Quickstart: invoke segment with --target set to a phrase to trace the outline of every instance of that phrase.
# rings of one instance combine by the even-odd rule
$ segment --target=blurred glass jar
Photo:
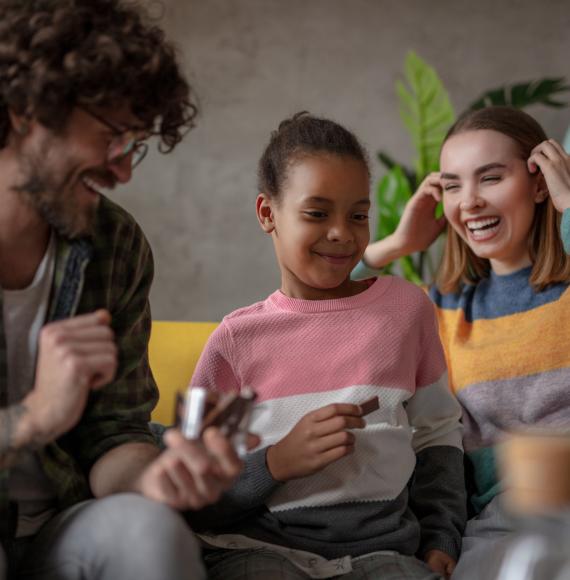
[[[547,433],[543,431],[528,431],[511,435],[498,448],[499,465],[505,486],[504,501],[505,508],[512,514],[516,527],[516,533],[509,541],[496,580],[570,580],[570,433]]]

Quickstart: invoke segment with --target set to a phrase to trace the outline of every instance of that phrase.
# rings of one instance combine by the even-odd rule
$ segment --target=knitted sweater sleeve
[[[223,320],[210,336],[199,359],[189,385],[202,387],[219,392],[226,392],[239,391],[241,386],[239,378],[239,369],[234,362],[233,341],[228,327]]]
[[[457,559],[460,551],[462,535],[467,518],[462,445],[461,408],[449,389],[443,351],[439,338],[433,305],[428,304],[429,313],[424,318],[417,370],[417,385],[415,394],[409,401],[406,410],[414,432],[412,443],[416,452],[416,467],[410,486],[410,506],[421,524],[421,538],[418,556],[423,557],[429,550],[438,549]]]
[[[222,498],[217,504],[194,513],[187,514],[188,519],[195,529],[221,531],[250,516],[256,511],[263,508],[268,497],[281,484],[273,479],[267,467],[265,459],[267,448],[262,447],[249,453],[244,460],[243,470],[235,484]],[[210,337],[198,362],[191,381],[191,386],[200,386],[221,392],[238,391],[243,387],[238,366],[234,361],[237,357],[230,329],[223,321]]]

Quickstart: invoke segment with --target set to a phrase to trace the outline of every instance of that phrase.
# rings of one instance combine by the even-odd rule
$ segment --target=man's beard
[[[24,181],[14,186],[13,190],[21,194],[26,203],[36,210],[40,216],[62,236],[71,239],[92,235],[97,208],[97,204],[81,206],[73,192],[73,187],[80,181],[76,171],[77,165],[72,162],[68,163],[68,169],[58,170],[51,170],[49,158],[48,147],[42,147],[39,155],[31,153],[24,154],[20,159]]]

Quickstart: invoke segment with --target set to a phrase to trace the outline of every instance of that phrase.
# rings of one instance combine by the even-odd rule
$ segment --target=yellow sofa
[[[199,357],[208,338],[219,323],[205,322],[179,322],[153,321],[149,346],[149,356],[151,369],[159,388],[160,394],[159,402],[152,415],[152,420],[167,425],[173,424],[174,402],[176,392],[184,392],[188,384]]]

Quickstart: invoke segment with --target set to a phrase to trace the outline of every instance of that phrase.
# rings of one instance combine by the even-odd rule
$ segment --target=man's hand
[[[448,579],[450,578],[456,566],[456,561],[446,553],[440,550],[434,549],[427,552],[424,559],[429,568],[434,572],[440,574],[443,578]]]
[[[110,327],[111,317],[107,311],[100,310],[93,313],[79,316],[48,324],[41,330],[39,342],[39,352],[35,384],[33,389],[23,402],[28,411],[33,432],[31,438],[34,442],[48,443],[73,428],[78,422],[84,411],[89,393],[93,389],[101,388],[112,380],[117,368],[117,348],[114,341],[114,334]]]
[[[268,448],[267,455],[267,466],[272,476],[275,480],[283,482],[315,473],[337,460],[351,453],[354,447],[354,435],[349,429],[363,428],[365,423],[361,416],[362,412],[358,405],[348,404],[332,404],[306,414],[284,438],[276,444]]]
[[[241,471],[242,464],[229,440],[221,434],[218,428],[210,427],[205,431],[202,442],[185,439],[178,430],[172,429],[166,432],[164,438],[167,448],[143,473],[137,486],[140,492],[147,497],[167,504],[176,509],[199,509],[216,502],[220,498],[221,494],[229,489]],[[252,435],[250,439],[250,447],[257,445],[260,440]]]

